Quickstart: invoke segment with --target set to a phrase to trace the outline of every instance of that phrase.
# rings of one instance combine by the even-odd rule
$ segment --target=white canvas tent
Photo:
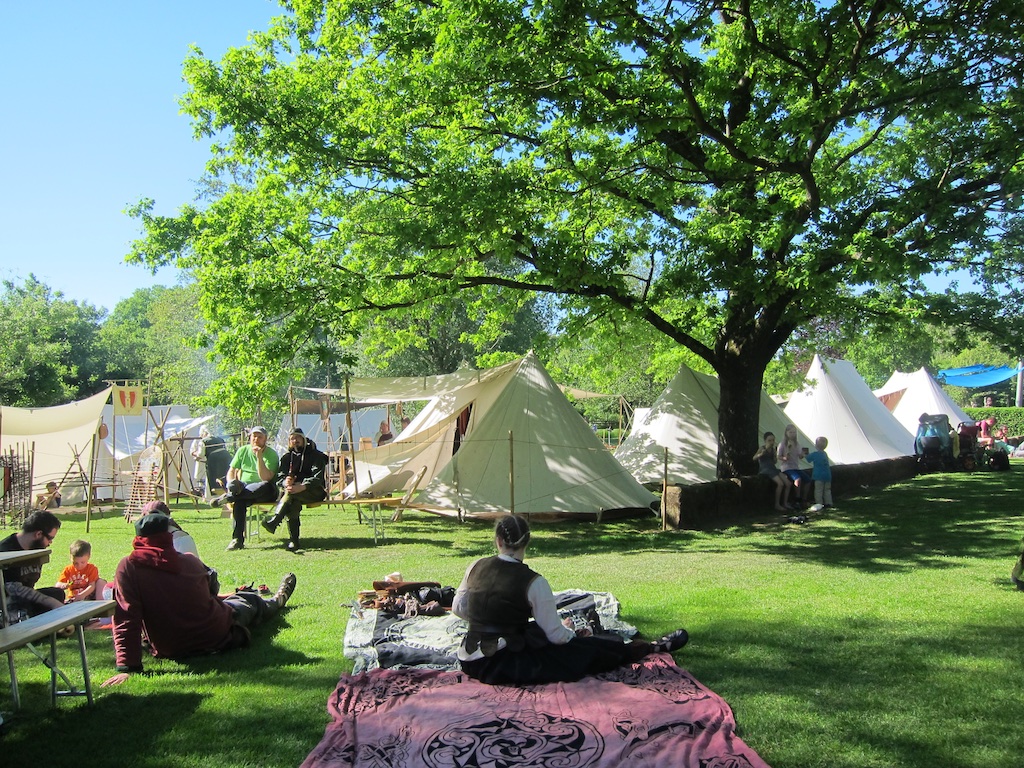
[[[84,486],[87,485],[93,438],[97,431],[105,403],[110,399],[111,387],[95,395],[64,405],[41,408],[0,407],[0,448],[5,453],[17,445],[34,446],[33,479],[33,492],[40,492],[51,479],[61,485],[63,503],[77,503],[85,498]]]
[[[718,378],[699,373],[683,365],[641,420],[635,418],[634,428],[629,436],[615,452],[615,456],[639,482],[650,485],[660,485],[665,478],[666,448],[668,452],[668,483],[686,485],[713,481],[717,478],[718,426],[720,394]],[[765,431],[774,432],[780,441],[789,420],[778,406],[762,390],[758,423],[758,440]],[[811,446],[811,441],[798,430],[800,445]]]
[[[518,361],[483,371],[461,370],[449,375],[417,378],[352,380],[349,389],[352,399],[386,398],[395,401],[427,400],[427,404],[392,444],[355,454],[356,480],[346,491],[377,495],[407,488],[422,473],[413,505],[443,514],[490,516],[507,513],[565,516],[598,516],[611,510],[650,510],[655,497],[632,478],[615,459],[551,379],[532,352]]]
[[[190,493],[193,462],[189,452],[191,440],[198,437],[201,424],[211,420],[213,416],[193,417],[187,405],[151,406],[138,416],[113,416],[113,406],[107,403],[103,410],[103,421],[108,427],[108,435],[98,445],[94,482],[97,489],[96,498],[122,500],[127,498],[131,485],[130,473],[137,467],[139,456],[143,450],[154,445],[159,436],[168,460],[166,480],[169,493]]]
[[[914,372],[905,372],[895,371],[886,383],[873,392],[910,434],[916,435],[921,414],[935,415],[946,414],[954,429],[962,422],[973,423],[973,419],[954,403],[938,382],[923,367]]]
[[[176,469],[168,466],[169,491],[188,492],[192,466],[188,450],[188,439],[198,435],[199,425],[212,417],[192,418],[186,406],[154,406],[139,416],[113,416],[113,407],[109,403],[111,387],[93,396],[64,405],[44,408],[0,407],[0,445],[5,452],[15,445],[35,446],[32,487],[39,492],[50,479],[61,485],[62,505],[85,504],[90,480],[96,488],[96,499],[125,499],[131,486],[130,474],[141,451],[154,444],[160,423],[164,425],[163,438],[173,444],[184,444],[184,450],[178,452],[184,480],[179,490]],[[100,440],[98,433],[101,422],[109,428],[107,437]]]
[[[336,399],[324,401],[322,410],[320,401],[292,398],[291,415],[283,419],[273,444],[279,453],[287,450],[289,433],[294,426],[300,428],[308,439],[313,441],[319,450],[326,452],[341,451],[349,438],[347,422],[342,402]],[[351,420],[353,441],[357,447],[361,438],[372,438],[376,435],[380,422],[388,417],[388,411],[377,404],[373,407],[365,403],[352,403]],[[323,394],[329,390],[317,389],[311,391]],[[398,424],[393,424],[393,429],[397,432]]]
[[[914,438],[872,392],[851,363],[844,361],[824,361],[816,355],[805,378],[804,387],[792,394],[785,410],[786,416],[810,437],[825,436],[829,441],[827,453],[834,464],[854,464],[914,454]]]

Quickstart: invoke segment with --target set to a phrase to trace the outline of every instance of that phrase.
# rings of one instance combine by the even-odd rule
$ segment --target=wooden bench
[[[26,647],[51,671],[51,704],[55,705],[58,696],[86,696],[90,705],[93,701],[83,625],[93,619],[113,614],[115,604],[114,600],[87,600],[64,605],[55,609],[0,629],[0,653],[7,653],[14,709],[20,709],[20,698],[13,651]],[[57,664],[57,632],[73,626],[77,632],[84,684],[84,690],[77,689]],[[31,644],[49,638],[49,652],[44,655]],[[64,682],[68,689],[58,691],[57,684],[58,674]]]

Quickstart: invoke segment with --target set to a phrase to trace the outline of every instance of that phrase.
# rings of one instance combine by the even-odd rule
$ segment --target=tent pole
[[[515,494],[514,471],[514,450],[513,433],[510,429],[509,434],[509,475],[510,497],[510,514],[515,514]]]
[[[356,469],[351,412],[349,377],[347,374],[345,380],[346,423],[346,427],[348,432],[348,441],[350,460],[353,472],[353,496],[359,497],[358,482],[358,478]],[[344,465],[342,461],[341,471],[344,481]],[[343,482],[343,489],[345,484]]]
[[[95,464],[97,460],[98,448],[98,427],[94,431],[90,447],[90,463],[87,493],[86,524],[86,532],[90,532],[91,516],[91,511],[94,493],[93,487],[95,479]]]
[[[1017,408],[1024,406],[1024,369],[1024,359],[1018,359],[1018,366],[1016,398],[1015,402]]]
[[[667,531],[667,499],[668,477],[668,449],[666,446],[664,450],[663,471],[663,489],[661,504],[662,531]]]

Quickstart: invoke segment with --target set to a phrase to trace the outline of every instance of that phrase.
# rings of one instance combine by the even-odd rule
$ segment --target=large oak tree
[[[320,327],[341,338],[356,331],[368,312],[428,313],[433,301],[461,293],[471,312],[485,313],[494,329],[529,296],[545,293],[557,300],[559,318],[570,333],[589,324],[647,326],[708,363],[721,377],[720,474],[744,470],[756,446],[758,396],[765,367],[794,330],[818,316],[854,316],[879,298],[872,288],[896,282],[907,287],[938,269],[1018,258],[992,246],[1000,231],[1014,229],[1020,203],[1024,114],[1020,92],[1024,29],[1016,0],[745,0],[706,2],[459,0],[292,0],[276,25],[215,63],[196,51],[184,68],[190,90],[183,102],[199,133],[219,137],[209,168],[208,201],[163,218],[144,200],[135,210],[147,230],[130,257],[153,265],[175,262],[198,277],[207,322],[232,378],[258,397],[289,371],[280,365]]]

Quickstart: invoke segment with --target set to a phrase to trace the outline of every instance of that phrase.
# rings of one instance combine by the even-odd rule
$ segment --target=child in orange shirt
[[[70,547],[72,563],[64,568],[56,587],[65,589],[67,593],[66,603],[89,599],[101,599],[106,582],[99,578],[98,568],[89,562],[91,555],[91,545],[86,540],[75,540]]]

